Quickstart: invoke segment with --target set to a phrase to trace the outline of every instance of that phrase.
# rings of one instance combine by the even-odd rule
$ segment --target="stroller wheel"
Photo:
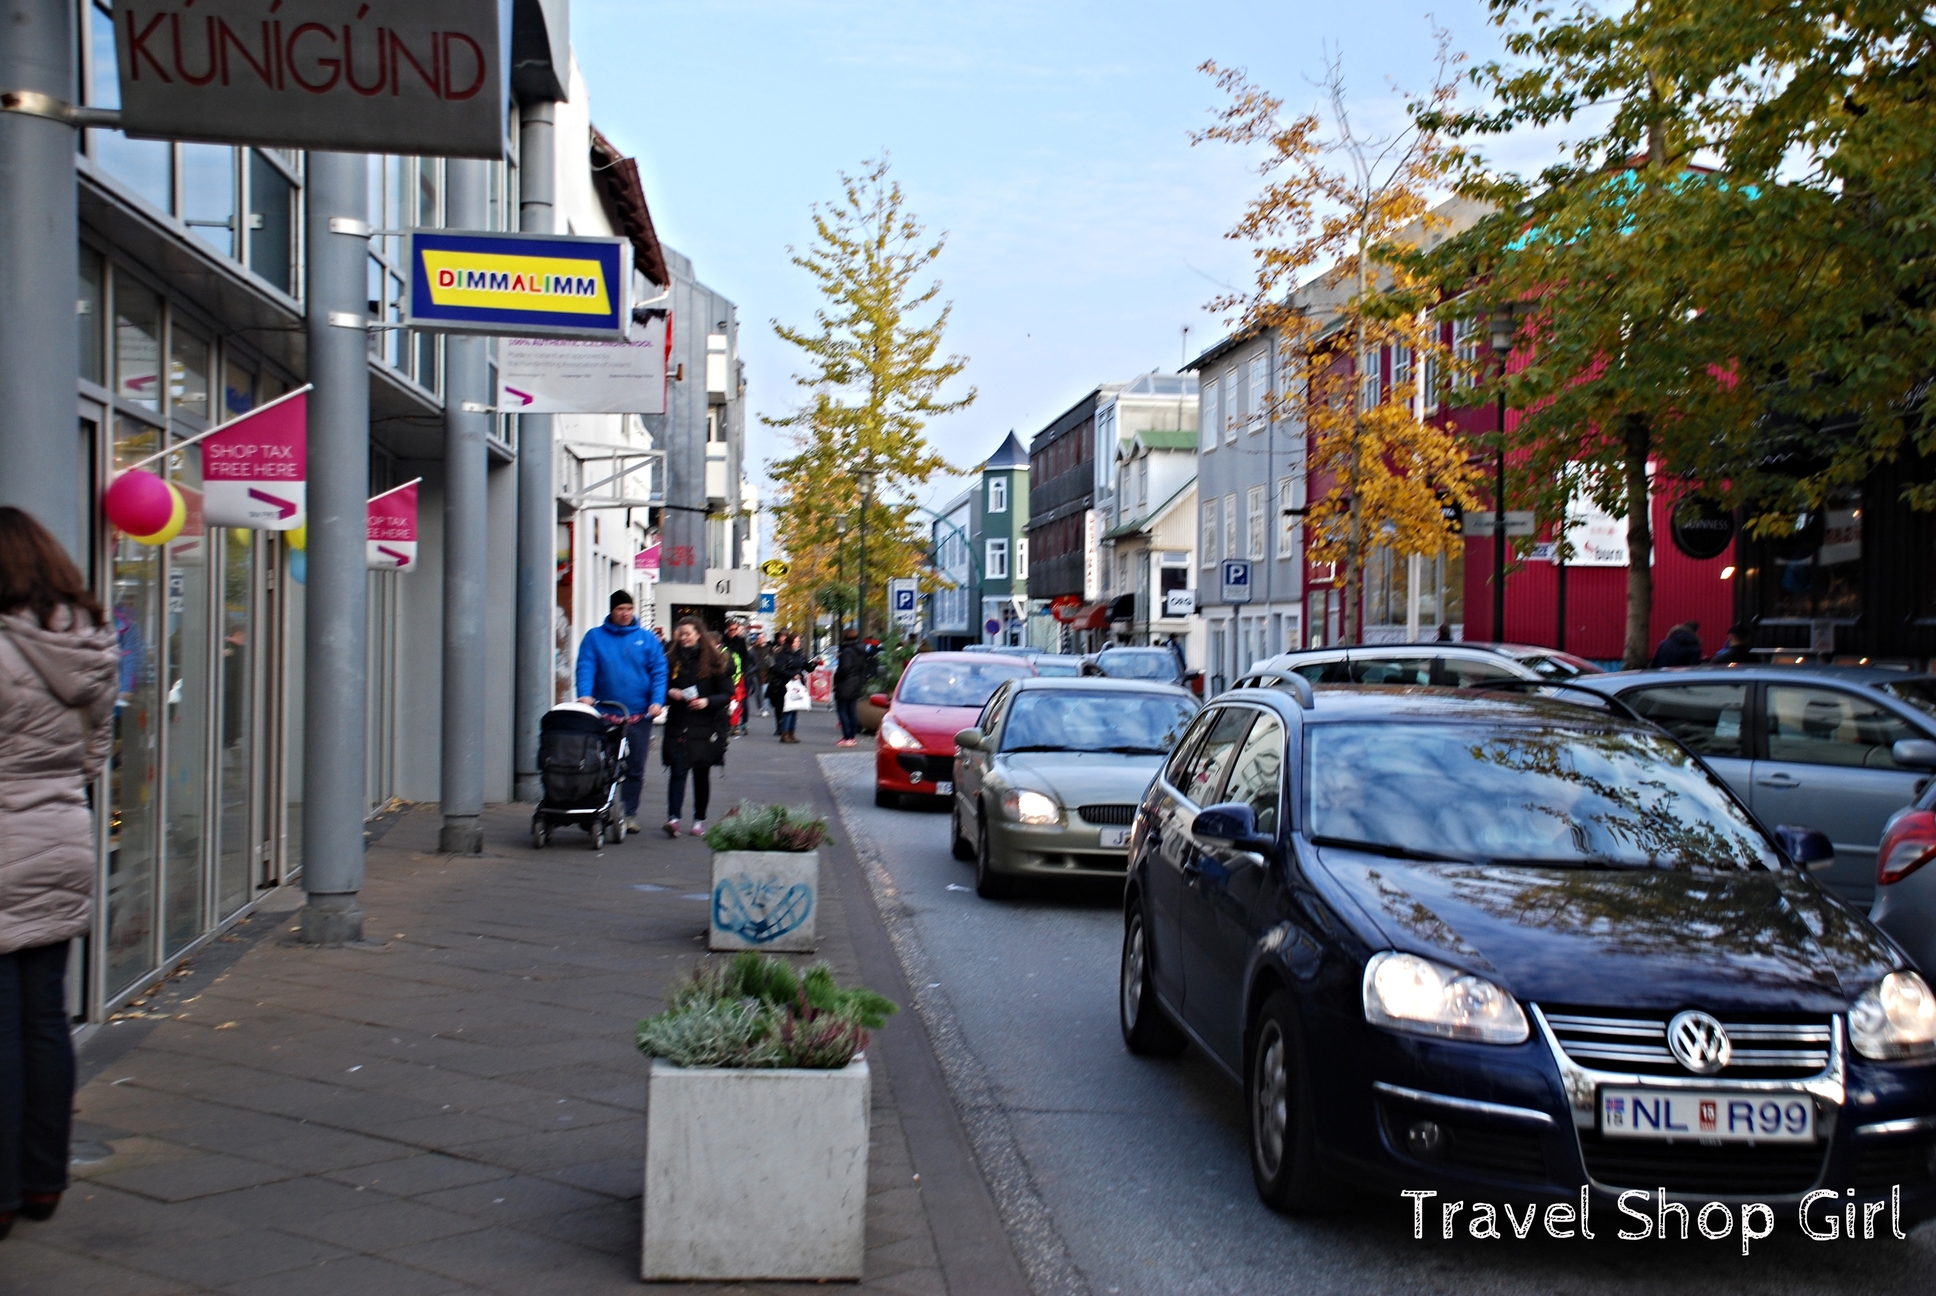
[[[610,840],[615,845],[623,842],[626,834],[625,818],[622,811],[613,815],[610,825]]]
[[[532,827],[532,845],[534,849],[543,849],[548,843],[550,834],[547,827],[542,821],[534,820]]]
[[[594,821],[590,829],[592,850],[597,851],[601,850],[605,842],[605,824],[601,821]]]

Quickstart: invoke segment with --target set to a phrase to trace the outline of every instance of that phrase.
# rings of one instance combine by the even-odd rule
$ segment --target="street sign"
[[[353,152],[500,159],[505,152],[510,5],[494,0],[306,0],[286,11],[258,0],[125,0],[113,7],[122,129],[131,136]]]
[[[1468,538],[1490,539],[1494,534],[1496,515],[1492,510],[1466,512],[1463,516],[1463,535]],[[1505,535],[1509,538],[1532,537],[1536,530],[1536,516],[1533,510],[1508,510],[1505,515],[1506,527]]]
[[[984,629],[986,634],[990,636],[998,635],[1001,632],[1002,624],[998,619],[990,618],[984,622]]]
[[[669,351],[668,319],[655,316],[639,329],[643,339],[625,342],[601,342],[507,337],[500,343],[495,406],[504,413],[550,413],[662,414],[666,412],[667,359]]]
[[[1221,563],[1221,602],[1228,604],[1248,603],[1252,601],[1252,563],[1246,560],[1228,560]]]
[[[1733,514],[1711,499],[1698,496],[1681,501],[1670,513],[1670,534],[1674,544],[1687,557],[1697,560],[1712,560],[1726,553],[1734,541],[1735,525]]]
[[[759,597],[758,612],[763,615],[774,615],[777,611],[777,592],[762,592]]]
[[[790,563],[785,560],[775,558],[764,561],[760,567],[761,572],[769,578],[777,580],[782,579],[787,576],[790,571]]]
[[[406,326],[423,332],[478,333],[510,337],[568,338],[612,342],[627,342],[632,244],[624,239],[525,234],[419,231],[408,238],[409,291]]]
[[[1195,613],[1195,591],[1188,589],[1168,590],[1165,595],[1163,615],[1167,618],[1188,617]]]
[[[897,622],[905,626],[915,626],[919,620],[918,597],[918,581],[913,578],[892,578],[887,582],[890,611]]]

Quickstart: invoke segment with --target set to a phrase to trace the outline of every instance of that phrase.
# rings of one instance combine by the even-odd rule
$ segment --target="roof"
[[[646,201],[636,162],[622,155],[600,131],[595,126],[590,130],[592,178],[612,209],[621,231],[631,241],[635,254],[634,266],[652,283],[662,288],[670,286],[671,279]]]
[[[1007,437],[992,455],[982,465],[983,470],[1004,470],[1019,469],[1025,471],[1029,469],[1029,458],[1027,449],[1021,443],[1015,433],[1011,430]]]
[[[1196,699],[1194,695],[1180,685],[1170,684],[1155,680],[1141,680],[1090,675],[1086,676],[1031,676],[1018,681],[1015,686],[1017,690],[1071,690],[1122,693],[1152,693]],[[1106,651],[1117,652],[1128,651],[1123,648],[1111,648]],[[1165,647],[1153,650],[1167,653],[1171,651]]]
[[[1148,448],[1154,450],[1195,450],[1197,446],[1197,432],[1185,429],[1152,429],[1136,432],[1123,439],[1135,439]]]
[[[1196,487],[1197,479],[1194,475],[1171,496],[1144,516],[1119,524],[1106,532],[1102,538],[1107,539],[1121,538],[1146,531],[1170,511],[1181,498]]]
[[[1196,375],[1189,373],[1171,374],[1153,371],[1138,377],[1122,387],[1117,394],[1118,398],[1142,396],[1153,396],[1162,398],[1197,395],[1198,381]]]
[[[1595,726],[1607,730],[1633,730],[1637,726],[1626,718],[1585,703],[1541,696],[1474,692],[1453,687],[1319,684],[1313,687],[1313,707],[1304,715],[1321,720],[1463,721],[1481,723],[1558,723]],[[1232,690],[1217,696],[1216,701],[1230,701],[1263,695],[1281,699],[1292,696],[1288,690],[1276,687]]]

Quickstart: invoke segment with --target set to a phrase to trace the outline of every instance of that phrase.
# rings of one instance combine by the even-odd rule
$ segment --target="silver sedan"
[[[1033,677],[1006,682],[986,703],[974,727],[957,734],[953,813],[953,845],[956,858],[975,862],[977,894],[991,898],[1011,894],[1020,880],[1031,877],[1124,877],[1135,813],[1143,793],[1198,709],[1198,701],[1183,688],[1143,681]]]

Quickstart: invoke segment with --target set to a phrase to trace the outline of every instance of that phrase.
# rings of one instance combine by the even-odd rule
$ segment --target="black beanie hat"
[[[621,606],[635,606],[635,600],[633,594],[629,591],[621,589],[613,592],[610,601],[610,609],[614,611]]]

